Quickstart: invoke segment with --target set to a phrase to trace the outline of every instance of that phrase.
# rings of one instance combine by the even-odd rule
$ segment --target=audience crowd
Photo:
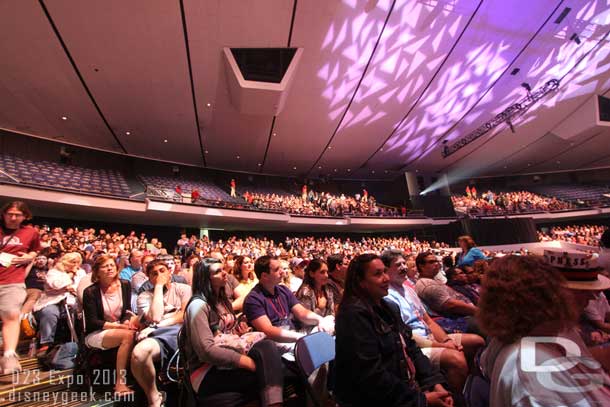
[[[373,196],[366,194],[367,195],[346,196],[344,193],[338,196],[328,193],[310,190],[301,196],[293,195],[288,195],[256,193],[246,191],[243,196],[247,203],[256,208],[286,212],[291,214],[311,216],[342,216],[346,215],[359,216],[390,217],[406,216],[406,210],[399,211],[395,208],[379,206]]]
[[[540,241],[551,241],[558,240],[591,246],[599,246],[600,239],[602,235],[607,228],[605,225],[569,225],[567,226],[556,226],[549,228],[544,228],[538,231],[538,237]]]
[[[561,210],[574,209],[574,204],[560,200],[554,197],[545,197],[528,191],[500,192],[496,193],[489,191],[482,194],[477,194],[476,189],[472,190],[468,189],[466,195],[452,195],[452,200],[454,208],[459,212],[471,215],[479,216],[484,215],[497,215],[536,212],[557,211]]]
[[[535,333],[536,323],[545,319],[543,304],[556,317],[580,322],[582,341],[606,371],[599,374],[608,382],[608,351],[602,346],[610,334],[610,307],[602,290],[610,289],[610,280],[600,274],[596,284],[578,282],[566,286],[576,293],[559,294],[557,287],[575,276],[572,269],[563,275],[549,271],[555,282],[533,283],[544,280],[544,271],[576,264],[589,266],[590,254],[574,254],[578,261],[566,261],[561,253],[545,253],[547,259],[527,253],[492,253],[480,250],[470,236],[460,236],[458,251],[445,244],[404,237],[366,237],[356,240],[331,237],[288,237],[280,242],[260,237],[230,238],[218,241],[181,234],[172,255],[157,239],[133,232],[128,235],[102,230],[20,225],[32,216],[24,204],[12,202],[2,209],[1,247],[10,263],[0,265],[1,306],[3,322],[11,322],[16,303],[6,305],[6,296],[20,297],[22,325],[33,325],[38,332],[38,353],[42,356],[60,341],[56,328],[67,312],[84,312],[86,347],[102,350],[117,348],[115,394],[128,397],[136,383],[145,395],[149,406],[160,406],[167,401],[155,377],[167,368],[177,351],[183,356],[184,377],[198,405],[241,405],[257,398],[263,406],[282,406],[284,382],[295,369],[295,343],[306,336],[320,331],[336,337],[334,396],[340,405],[401,405],[466,406],[470,399],[462,393],[468,377],[478,371],[477,353],[491,340],[494,347],[486,350],[488,392],[494,406],[515,405],[517,396],[536,406],[535,394],[517,394],[518,379],[504,380],[511,361],[496,355],[520,337]],[[19,371],[9,329],[3,326],[4,356],[0,361],[3,374]],[[3,277],[10,268],[24,278],[27,291],[21,292]],[[582,396],[587,401],[610,401],[610,386]],[[515,295],[527,291],[532,303],[524,303],[518,295],[505,300],[513,307],[502,306],[495,297]],[[535,321],[527,318],[527,306],[538,307]],[[31,237],[18,243],[13,240],[17,233]],[[522,269],[530,280],[519,281]],[[601,245],[610,245],[608,232]],[[567,405],[581,405],[571,397]]]

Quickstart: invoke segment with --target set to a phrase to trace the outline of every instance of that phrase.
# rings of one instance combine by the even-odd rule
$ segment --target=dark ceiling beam
[[[396,0],[393,0],[383,25],[370,56],[351,98],[339,121],[338,122],[336,127],[328,141],[316,160],[307,172],[308,176],[321,159],[334,139],[344,119],[352,104],[364,78],[366,75],[375,54],[384,31],[395,6]]]
[[[207,165],[205,156],[205,152],[203,140],[203,136],[199,118],[197,103],[194,85],[192,65],[191,62],[190,49],[184,4],[183,0],[179,1],[181,15],[187,61],[192,100],[196,124],[196,126],[203,166],[206,167]]]
[[[480,0],[476,8],[473,12],[465,26],[445,57],[414,103],[412,105],[407,112],[380,145],[358,168],[364,168],[368,163],[386,144],[394,135],[396,132],[409,116],[418,104],[434,81],[451,55],[470,25],[484,1]]]
[[[123,153],[128,154],[127,150],[123,145],[115,132],[112,128],[104,115],[80,72],[63,39],[43,0],[39,0],[39,3],[58,40],[75,72],[87,94],[90,100],[100,116],[103,122],[111,134]]]
[[[268,138],[263,158],[259,166],[257,163],[259,173],[262,173],[264,167],[266,162],[273,133],[277,116],[273,116],[273,117],[268,135]],[[293,8],[292,12],[290,25],[287,42],[287,47],[289,48],[291,47],[291,43],[293,31],[298,2],[298,0],[294,0],[293,4]]]

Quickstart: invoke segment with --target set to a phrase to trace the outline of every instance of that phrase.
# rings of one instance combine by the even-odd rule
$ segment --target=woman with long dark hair
[[[258,280],[254,271],[254,262],[249,256],[237,256],[234,263],[233,274],[239,283],[233,290],[234,300],[231,305],[235,311],[242,311],[244,301],[246,297],[252,289],[258,282]]]
[[[225,402],[230,398],[230,405],[242,405],[256,398],[258,391],[262,406],[278,405],[282,403],[283,376],[281,359],[274,343],[268,340],[260,340],[260,334],[246,338],[247,326],[237,320],[224,288],[227,281],[227,273],[223,269],[223,263],[217,259],[207,258],[196,264],[193,279],[193,296],[186,308],[184,322],[184,344],[187,360],[186,373],[200,405],[206,404],[206,398],[212,396],[216,398],[223,393],[231,393]],[[238,399],[231,398],[237,393]]]
[[[453,399],[443,386],[444,377],[433,368],[412,339],[410,329],[403,323],[396,305],[385,301],[384,297],[388,294],[389,280],[385,267],[380,257],[374,254],[363,254],[353,259],[348,267],[344,295],[337,314],[336,329],[336,395],[340,403],[352,406],[418,406],[422,405],[439,406],[453,406]]]
[[[329,279],[327,263],[323,260],[319,259],[315,259],[310,262],[305,270],[304,281],[296,293],[297,299],[308,309],[323,317],[334,316],[336,311],[334,295],[332,290],[327,283]]]

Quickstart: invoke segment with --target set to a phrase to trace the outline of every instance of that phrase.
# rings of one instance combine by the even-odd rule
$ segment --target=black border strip
[[[441,140],[442,140],[462,122],[479,104],[485,97],[505,75],[513,66],[517,60],[525,51],[539,34],[555,14],[564,1],[565,0],[560,0],[560,1],[551,13],[539,28],[532,36],[517,55],[512,60],[499,77],[487,89],[480,97],[477,102],[472,105],[470,109],[445,132],[416,157],[405,164],[400,169],[402,172],[406,167],[415,162],[435,148]]]
[[[373,49],[359,81],[348,104],[345,109],[335,129],[327,143],[322,151],[316,160],[307,172],[308,176],[316,166],[321,159],[336,135],[344,119],[352,104],[372,61],[377,49],[382,36],[384,32],[397,0],[393,0],[385,20]]]
[[[190,52],[186,19],[185,13],[184,4],[183,0],[179,0],[182,23],[185,43],[185,47],[187,59],[190,83],[193,104],[197,131],[200,148],[201,155],[204,167],[207,167],[205,156],[205,151],[202,138],[202,131],[200,125],[198,110],[195,91],[194,85],[193,74]]]
[[[273,116],[273,117],[268,137],[268,139],[263,159],[261,163],[261,166],[259,166],[259,173],[262,173],[267,157],[270,145],[271,139],[272,138],[275,125],[276,119],[277,116]]]
[[[291,42],[294,24],[296,13],[298,0],[294,0],[292,14],[289,33],[287,44],[288,49],[290,46],[291,48]]]
[[[462,31],[441,63],[434,74],[411,107],[380,146],[358,167],[363,169],[367,164],[386,144],[394,135],[418,104],[434,81],[457,46],[484,2],[481,0],[467,22]]]
[[[582,56],[578,60],[560,79],[560,86],[563,86],[565,84],[563,81],[567,75],[569,75],[588,55],[596,50],[607,38],[610,34],[610,31],[607,31],[605,35],[588,51]],[[468,153],[451,163],[437,171],[443,172],[454,165],[459,162],[463,159],[469,156],[484,146],[498,135],[503,132],[503,130],[491,135],[487,140],[486,140],[478,146]],[[572,114],[578,107],[570,113]]]
[[[49,22],[64,51],[72,66],[81,83],[94,106],[104,123],[123,152],[123,153],[128,154],[128,153],[105,117],[86,83],[79,70],[52,18],[43,0],[39,0],[39,3]]]

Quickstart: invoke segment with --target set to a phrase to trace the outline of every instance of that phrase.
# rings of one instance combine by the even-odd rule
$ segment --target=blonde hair
[[[66,265],[70,264],[78,263],[77,268],[78,266],[79,268],[82,263],[82,256],[77,252],[71,252],[63,255],[59,260],[56,265],[56,268],[62,271],[65,271],[66,267]]]

